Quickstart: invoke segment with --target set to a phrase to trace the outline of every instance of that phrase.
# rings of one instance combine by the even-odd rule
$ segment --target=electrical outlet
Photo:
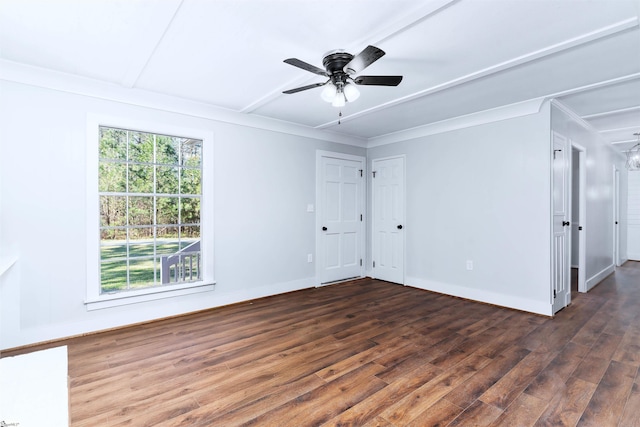
[[[312,254],[308,254],[307,257],[307,262],[309,263],[313,262],[313,258]]]
[[[473,270],[473,261],[471,260],[467,260],[466,263],[466,269],[469,270]]]

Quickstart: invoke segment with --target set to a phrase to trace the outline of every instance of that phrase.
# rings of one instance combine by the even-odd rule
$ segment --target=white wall
[[[553,104],[551,112],[552,129],[562,135],[586,149],[586,223],[584,227],[586,238],[586,272],[587,288],[593,287],[609,274],[613,272],[615,267],[613,256],[614,228],[613,199],[614,179],[613,170],[614,164],[620,171],[620,194],[625,195],[627,191],[627,172],[625,168],[625,158],[604,141],[598,133],[560,105]],[[620,207],[620,259],[627,260],[626,241],[626,198],[621,196]]]
[[[0,279],[0,349],[4,349],[168,316],[313,286],[316,266],[307,262],[307,253],[315,253],[315,216],[306,211],[307,205],[315,203],[315,151],[319,149],[365,156],[364,148],[207,119],[16,83],[1,81],[0,86],[0,201],[0,259],[17,255],[19,260]],[[154,121],[192,128],[210,129],[214,132],[215,174],[215,291],[88,312],[84,304],[86,293],[85,171],[86,123],[88,114],[133,117],[143,121]]]
[[[373,159],[402,154],[406,155],[406,237],[405,284],[467,298],[544,314],[551,315],[550,280],[550,131],[549,108],[548,103],[537,113],[445,132],[372,148],[368,152],[369,165]],[[473,260],[473,271],[466,271],[466,260]]]

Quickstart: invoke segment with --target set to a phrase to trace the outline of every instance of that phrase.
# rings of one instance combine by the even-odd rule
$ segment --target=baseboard
[[[505,295],[480,289],[475,289],[444,283],[428,280],[410,277],[405,277],[405,285],[417,288],[480,302],[546,316],[553,316],[551,302],[536,301],[509,295]]]
[[[636,253],[632,252],[627,254],[628,256],[628,260],[636,261],[640,261],[640,253]]]
[[[586,280],[586,285],[587,291],[594,287],[611,274],[615,272],[615,266],[616,265],[612,264],[605,268],[598,273],[591,277]]]

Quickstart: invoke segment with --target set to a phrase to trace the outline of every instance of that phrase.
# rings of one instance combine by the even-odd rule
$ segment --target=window
[[[88,304],[100,308],[151,299],[183,294],[212,289],[212,237],[203,240],[204,233],[212,228],[210,202],[203,191],[211,188],[212,174],[207,171],[209,147],[205,144],[207,137],[182,136],[178,133],[140,131],[133,127],[93,124],[97,129],[97,161],[88,161],[89,174],[93,179],[88,180],[89,199],[97,201],[98,209],[90,209],[97,218],[88,217],[90,224],[97,224],[94,236],[90,226],[88,242],[97,248],[98,267],[89,269]]]

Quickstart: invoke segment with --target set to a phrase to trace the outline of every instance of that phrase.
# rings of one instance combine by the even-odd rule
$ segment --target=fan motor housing
[[[344,72],[343,69],[353,58],[353,55],[342,51],[337,51],[327,54],[323,59],[323,64],[328,73],[332,75],[338,72]]]

